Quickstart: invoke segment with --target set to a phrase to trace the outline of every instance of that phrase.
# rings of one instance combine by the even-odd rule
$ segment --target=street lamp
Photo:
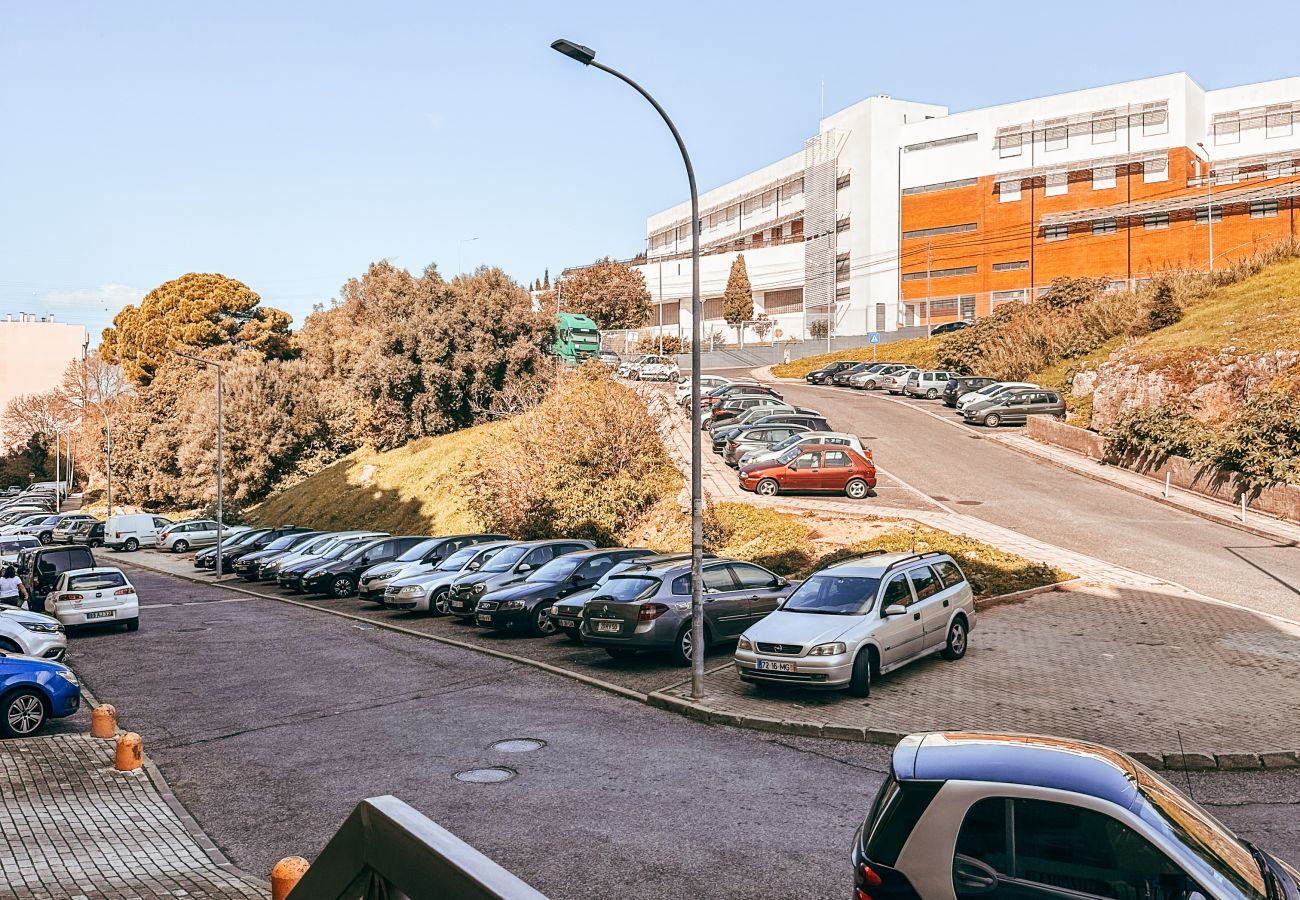
[[[1208,263],[1210,275],[1214,270],[1214,254],[1213,235],[1214,213],[1212,203],[1213,178],[1211,172],[1211,162],[1208,151],[1203,142],[1197,142],[1197,147],[1199,147],[1205,157],[1206,165],[1207,208],[1208,242],[1209,259]]]
[[[691,625],[690,629],[691,643],[692,685],[691,694],[694,699],[702,698],[705,648],[703,633],[702,578],[703,539],[702,522],[703,505],[700,416],[701,330],[699,211],[699,198],[693,166],[681,135],[663,107],[641,86],[621,72],[595,61],[596,52],[590,48],[561,38],[551,44],[552,49],[585,65],[599,69],[623,81],[644,97],[660,115],[676,142],[686,169],[691,199],[692,267],[691,426]]]
[[[217,534],[215,553],[215,579],[220,580],[223,574],[222,544],[225,524],[223,510],[223,424],[222,401],[222,365],[215,362],[175,350],[171,352],[180,357],[216,369],[216,411],[217,415],[216,432],[216,505]]]

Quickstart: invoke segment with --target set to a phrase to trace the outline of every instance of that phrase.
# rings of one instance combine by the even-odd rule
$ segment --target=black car
[[[87,546],[92,548],[103,546],[104,540],[105,523],[97,521],[86,521],[78,524],[70,533],[68,543]]]
[[[298,593],[305,592],[304,575],[317,567],[340,559],[353,552],[359,547],[389,536],[382,532],[372,532],[345,536],[341,536],[324,551],[295,560],[291,558],[277,567],[276,580],[279,587]]]
[[[822,415],[815,413],[797,413],[780,413],[764,417],[752,424],[761,425],[792,425],[803,426],[812,431],[830,431],[834,430]]]
[[[969,327],[969,323],[965,321],[960,320],[946,323],[935,326],[930,330],[930,335],[939,335],[959,331]]]
[[[763,395],[782,400],[782,394],[775,389],[755,382],[733,382],[713,389],[702,396],[701,403],[703,407],[711,407],[716,406],[730,398],[742,396],[756,396]]]
[[[847,368],[842,369],[834,374],[828,379],[829,383],[839,386],[849,386],[851,377],[866,370],[874,364],[870,362],[863,362]]]
[[[44,598],[53,588],[59,576],[64,572],[95,567],[96,562],[89,547],[73,546],[59,547],[39,547],[20,552],[16,566],[17,572],[27,590],[30,611],[44,613]]]
[[[595,549],[593,542],[585,540],[553,540],[523,542],[507,547],[496,554],[475,572],[463,575],[453,581],[448,591],[448,607],[451,614],[470,621],[475,619],[477,603],[485,595],[501,588],[521,582],[529,575],[557,557],[584,550]]]
[[[960,397],[966,393],[976,391],[996,382],[996,379],[979,376],[962,376],[954,378],[949,378],[942,396],[943,401],[946,406],[955,408]]]
[[[242,531],[230,536],[222,544],[223,556],[228,551],[233,550],[256,539],[270,529],[252,529],[246,531]],[[193,564],[195,568],[204,569],[215,569],[216,546],[212,546],[198,552],[193,556]]]
[[[642,548],[617,548],[580,551],[560,556],[529,574],[523,581],[492,592],[478,601],[474,618],[478,625],[496,629],[525,628],[533,637],[554,634],[557,626],[551,621],[549,611],[555,602],[574,593],[592,588],[616,564],[637,558],[651,556],[653,551]]]
[[[428,535],[408,535],[404,536],[387,536],[366,541],[336,559],[324,561],[304,572],[301,580],[302,588],[306,593],[325,594],[335,598],[344,598],[355,592],[362,573],[373,566],[393,560],[418,544],[428,540]]]
[[[232,572],[236,561],[244,555],[264,549],[271,543],[281,537],[292,534],[298,534],[311,530],[305,527],[291,526],[286,526],[259,530],[256,536],[234,547],[223,544],[222,548],[220,573]],[[214,569],[216,569],[216,562],[214,558]]]
[[[824,384],[837,373],[843,370],[859,365],[861,361],[851,360],[843,360],[830,363],[823,367],[810,372],[804,377],[809,384]]]
[[[299,547],[323,533],[318,531],[299,531],[281,536],[271,541],[259,550],[252,550],[239,556],[233,563],[233,572],[248,581],[258,581],[260,566],[269,559]]]

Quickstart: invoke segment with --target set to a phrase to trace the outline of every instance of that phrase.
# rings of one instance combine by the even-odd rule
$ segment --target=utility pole
[[[1208,237],[1208,271],[1212,275],[1214,271],[1214,247],[1213,236],[1214,214],[1212,202],[1213,178],[1209,153],[1203,142],[1198,142],[1197,145],[1204,154],[1206,162],[1206,170],[1205,175],[1207,191],[1207,215]]]
[[[926,316],[927,340],[931,340],[932,334],[931,301],[932,267],[932,241],[927,238],[927,258],[926,281]]]
[[[217,533],[215,555],[215,571],[216,579],[221,580],[223,573],[222,546],[224,529],[223,490],[223,470],[224,466],[223,447],[223,434],[222,383],[223,365],[173,349],[174,355],[214,368],[216,372],[216,507]]]

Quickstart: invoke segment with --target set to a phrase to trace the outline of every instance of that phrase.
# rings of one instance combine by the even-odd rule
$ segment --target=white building
[[[20,313],[17,319],[7,315],[0,323],[0,414],[12,399],[22,395],[47,392],[58,386],[69,363],[84,356],[88,343],[87,330],[84,326],[55,322],[52,317]],[[26,440],[26,435],[5,435],[0,425],[0,448],[9,447],[11,440]]]

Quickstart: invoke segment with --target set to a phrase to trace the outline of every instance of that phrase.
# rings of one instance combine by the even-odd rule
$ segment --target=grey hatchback
[[[689,626],[691,617],[691,565],[688,559],[634,567],[608,579],[583,607],[580,633],[584,642],[603,647],[612,658],[628,658],[640,650],[666,650],[678,665],[689,665],[694,647]],[[747,628],[774,611],[793,588],[789,581],[756,564],[726,559],[715,559],[704,562],[702,584],[706,645],[737,639]]]
[[[1030,415],[1050,415],[1062,419],[1067,412],[1062,395],[1054,391],[1024,390],[1003,395],[990,402],[978,404],[962,411],[963,418],[968,422],[994,427],[1004,424],[1024,424]]]

